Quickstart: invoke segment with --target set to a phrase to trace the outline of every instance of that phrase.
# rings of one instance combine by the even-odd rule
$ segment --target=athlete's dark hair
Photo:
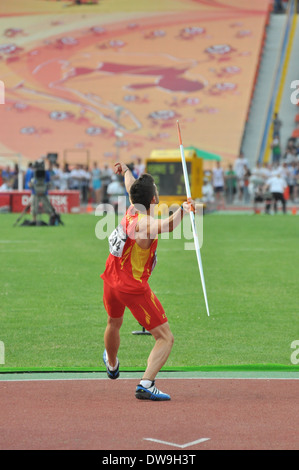
[[[149,174],[145,173],[136,180],[132,185],[130,189],[130,197],[132,204],[137,205],[135,204],[144,206],[146,210],[148,210],[151,202],[156,193],[156,189],[154,185],[154,178]]]

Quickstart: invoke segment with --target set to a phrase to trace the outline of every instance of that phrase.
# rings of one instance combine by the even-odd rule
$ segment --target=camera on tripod
[[[46,181],[46,174],[45,165],[43,160],[39,160],[34,163],[33,168],[34,176],[32,182],[32,186],[36,195],[41,196],[46,195],[48,187],[48,183]]]
[[[29,209],[31,209],[33,219],[32,223],[28,223],[24,222],[23,225],[60,225],[58,224],[64,225],[60,216],[52,205],[48,197],[48,191],[50,183],[50,173],[45,168],[45,157],[36,161],[33,165],[32,169],[33,173],[30,186],[32,191],[32,195],[29,203],[13,226],[17,225]],[[42,210],[50,215],[50,219],[49,224],[47,224],[37,218],[42,212]],[[57,159],[57,154],[48,154],[47,158],[51,164],[55,163]]]

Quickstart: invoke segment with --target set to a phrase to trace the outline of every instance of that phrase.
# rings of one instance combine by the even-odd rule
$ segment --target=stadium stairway
[[[283,36],[284,27],[286,16],[285,14],[278,14],[270,13],[269,22],[266,28],[266,35],[264,45],[264,49],[262,55],[250,110],[244,133],[242,145],[242,149],[251,167],[253,167],[257,161],[265,123],[268,104],[271,98],[273,79],[279,54],[280,46]]]
[[[299,138],[299,106],[294,105],[291,101],[291,93],[295,90],[290,87],[293,80],[299,80],[299,19],[297,13],[297,21],[295,34],[286,77],[279,114],[279,116],[283,124],[281,130],[281,138],[282,150],[284,151],[288,139],[297,132],[296,138]]]

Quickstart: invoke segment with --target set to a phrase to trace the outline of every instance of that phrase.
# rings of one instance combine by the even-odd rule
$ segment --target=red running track
[[[209,438],[208,441],[184,447],[186,451],[218,449],[233,450],[243,449],[294,450],[299,448],[299,380],[235,379],[161,379],[157,381],[158,387],[171,394],[172,400],[168,402],[150,402],[137,400],[134,396],[136,381],[127,379],[115,381],[107,380],[87,380],[24,381],[0,382],[0,449],[52,450],[56,449],[143,450],[177,450],[177,447],[146,440],[148,438],[180,445],[191,443],[203,438]]]

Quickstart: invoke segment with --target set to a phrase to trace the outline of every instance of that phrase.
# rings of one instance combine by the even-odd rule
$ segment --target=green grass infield
[[[299,252],[298,248],[299,218],[291,215],[282,216],[210,214],[204,217],[202,259],[210,311],[210,318],[206,312],[195,251],[185,249],[185,241],[178,230],[168,239],[160,239],[158,245],[158,262],[150,280],[150,285],[163,305],[175,338],[173,350],[163,371],[212,370],[281,370],[298,371],[299,357],[298,285]],[[107,239],[96,238],[95,230],[98,223],[104,220],[93,215],[62,215],[65,226],[51,227],[13,227],[17,214],[2,214],[0,218],[0,341],[5,349],[0,366],[0,373],[16,371],[102,371],[103,336],[106,323],[106,313],[102,301],[103,287],[100,275],[103,271],[108,253]],[[119,355],[122,371],[144,370],[149,352],[153,346],[152,336],[133,335],[132,331],[142,329],[127,309],[122,329]],[[110,233],[110,223],[101,229]]]

